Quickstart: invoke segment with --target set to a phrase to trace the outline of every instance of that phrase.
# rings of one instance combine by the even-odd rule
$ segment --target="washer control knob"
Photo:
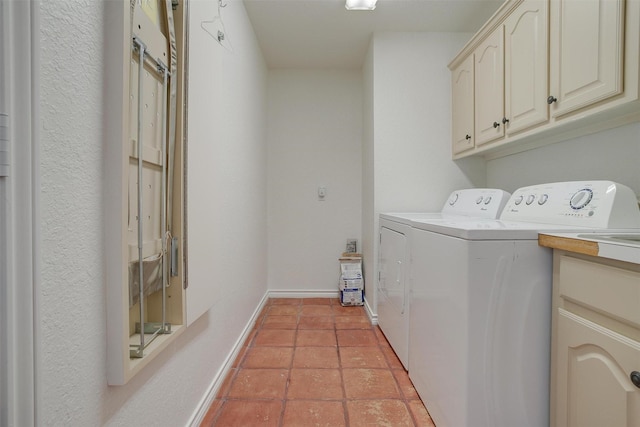
[[[589,204],[593,197],[593,192],[590,188],[585,188],[580,190],[573,195],[570,200],[570,207],[574,210],[579,210],[583,208]]]
[[[453,206],[457,201],[459,199],[459,195],[458,193],[454,193],[450,198],[448,202],[449,204],[449,205]]]
[[[524,197],[522,196],[524,195],[519,195],[514,201],[515,205],[520,205],[522,202]]]
[[[539,200],[538,199],[538,204],[540,205],[544,205],[547,201],[549,196],[547,195],[549,194],[542,194]]]
[[[536,195],[532,194],[527,197],[526,202],[527,205],[531,205],[534,201],[535,200],[535,196]]]
[[[492,198],[491,196],[487,196],[484,200],[484,204],[487,205],[491,202]]]
[[[476,199],[476,204],[480,204],[482,202],[483,198],[484,197],[480,196]]]

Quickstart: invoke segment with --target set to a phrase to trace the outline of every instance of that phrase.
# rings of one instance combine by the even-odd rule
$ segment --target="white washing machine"
[[[378,284],[378,324],[405,368],[408,369],[409,337],[409,284],[408,271],[410,260],[410,244],[411,220],[438,220],[469,217],[482,218],[497,218],[511,195],[499,189],[464,189],[452,192],[439,213],[408,213],[380,214],[379,231]]]
[[[498,220],[466,220],[412,221],[412,286],[410,324],[409,376],[438,427],[540,427],[549,425],[549,388],[552,258],[551,250],[537,245],[538,232],[573,231],[585,233],[616,229],[637,232],[640,227],[640,214],[635,194],[627,187],[606,181],[557,183],[525,187],[514,192]]]

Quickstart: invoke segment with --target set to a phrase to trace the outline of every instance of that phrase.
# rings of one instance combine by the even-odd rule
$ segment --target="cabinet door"
[[[505,22],[505,130],[509,135],[548,121],[548,107],[546,100],[548,89],[548,0],[526,0],[512,12]]]
[[[640,389],[631,382],[629,373],[640,370],[640,343],[625,337],[567,311],[559,308],[558,317],[556,388],[557,386],[557,404],[555,426],[579,427],[624,426],[640,426]]]
[[[504,127],[501,120],[504,116],[504,49],[503,42],[505,29],[501,26],[479,45],[475,51],[475,137],[477,146],[493,141],[504,136]]]
[[[550,102],[554,102],[551,109],[552,116],[557,117],[588,106],[621,93],[623,89],[624,0],[558,0],[551,2],[551,54],[550,75],[551,81]]]
[[[474,57],[473,53],[452,71],[452,115],[453,153],[456,154],[465,151],[474,147]]]

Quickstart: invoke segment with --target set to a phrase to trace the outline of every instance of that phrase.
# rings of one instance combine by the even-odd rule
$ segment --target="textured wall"
[[[297,291],[322,290],[336,292],[339,267],[337,259],[344,250],[347,238],[357,238],[361,243],[361,152],[362,130],[362,84],[361,73],[357,71],[271,70],[269,74],[268,118],[269,238],[269,288]],[[324,201],[318,201],[317,190],[320,185],[328,189]]]
[[[98,2],[41,2],[42,23],[42,68],[41,72],[42,118],[42,247],[41,346],[43,406],[41,410],[41,421],[51,425],[73,425],[99,423],[105,388],[105,312],[102,210],[102,124],[101,120],[102,74],[102,5]]]
[[[222,232],[220,239],[213,242],[208,256],[195,256],[210,263],[215,255],[229,249],[223,246],[229,239],[234,241],[233,251],[252,257],[250,263],[243,257],[227,258],[217,265],[220,275],[204,282],[192,281],[191,286],[216,286],[221,295],[226,292],[228,283],[221,280],[242,271],[239,289],[224,298],[195,323],[155,360],[125,386],[109,387],[106,383],[106,311],[104,254],[103,199],[104,189],[110,184],[103,181],[103,119],[104,61],[103,56],[103,1],[46,1],[40,4],[42,15],[42,228],[41,365],[41,420],[44,425],[77,426],[117,425],[158,426],[179,426],[187,423],[266,289],[266,222],[263,215],[266,210],[266,156],[264,140],[266,85],[266,69],[242,3],[232,0],[224,10],[226,27],[234,43],[234,55],[223,54],[215,42],[192,55],[215,55],[218,70],[233,76],[220,96],[252,90],[251,96],[240,96],[217,124],[219,132],[232,137],[215,142],[221,154],[232,156],[233,163],[224,164],[229,158],[209,159],[218,167],[214,175],[199,177],[204,181],[227,183],[228,190],[217,193],[208,186],[194,187],[193,199],[214,197],[224,201],[219,214],[226,219],[237,215],[243,226]],[[213,1],[194,1],[192,6],[209,6],[214,13]],[[214,73],[209,80],[218,89],[224,84]],[[210,105],[211,114],[221,114],[215,105]],[[240,123],[243,130],[239,133],[233,131]],[[199,30],[199,22],[194,21],[192,29]]]
[[[640,124],[631,124],[625,126],[581,137],[487,162],[487,181],[489,185],[512,191],[523,186],[547,182],[602,179],[615,181],[628,186],[640,197]]]

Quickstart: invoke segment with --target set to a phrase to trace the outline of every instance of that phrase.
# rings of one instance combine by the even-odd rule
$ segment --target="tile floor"
[[[201,425],[208,426],[290,426],[294,427],[317,426],[344,427],[373,426],[418,426],[434,427],[433,422],[418,396],[407,374],[379,328],[372,326],[362,307],[342,307],[337,299],[312,298],[308,299],[271,299],[265,307]]]

